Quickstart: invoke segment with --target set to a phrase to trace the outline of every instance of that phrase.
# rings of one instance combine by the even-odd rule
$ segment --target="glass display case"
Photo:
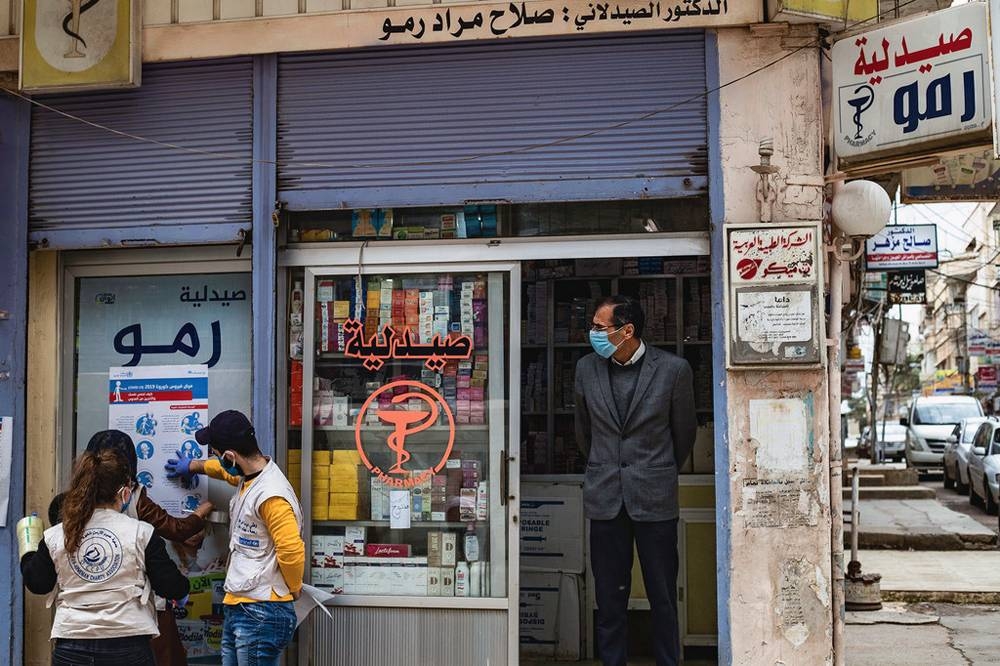
[[[288,294],[288,472],[309,519],[310,583],[337,595],[334,605],[508,609],[508,581],[516,576],[516,543],[511,540],[510,484],[517,478],[509,441],[517,425],[509,410],[511,363],[506,342],[519,332],[511,330],[510,270],[484,270],[455,268],[439,271],[410,266],[396,270],[310,269],[291,275]]]

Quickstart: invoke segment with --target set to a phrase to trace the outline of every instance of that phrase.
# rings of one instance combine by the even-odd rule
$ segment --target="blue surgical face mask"
[[[616,345],[609,340],[609,332],[605,331],[600,331],[590,330],[589,335],[590,343],[596,353],[603,358],[609,358],[613,355],[620,345]],[[621,328],[611,332],[619,332]]]
[[[132,500],[134,496],[134,491],[124,488],[119,492],[122,492],[123,502],[120,512],[124,514],[127,512]],[[124,500],[124,491],[129,490],[128,496],[128,500]]]
[[[225,453],[220,459],[220,462],[225,472],[232,476],[243,476],[243,472],[237,464],[234,455],[231,460]]]

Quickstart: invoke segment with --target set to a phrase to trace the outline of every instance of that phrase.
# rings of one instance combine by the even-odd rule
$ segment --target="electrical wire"
[[[745,74],[718,86],[696,94],[666,107],[660,108],[623,121],[578,134],[571,135],[548,141],[511,149],[440,160],[428,160],[394,163],[379,163],[333,164],[318,162],[283,161],[251,158],[250,163],[285,167],[294,166],[316,168],[349,169],[383,169],[389,167],[400,168],[461,164],[488,158],[524,153],[592,137],[599,134],[623,128],[678,108],[720,91],[766,70],[807,49],[822,45],[827,37],[821,36],[794,49],[788,53]],[[245,156],[190,147],[116,129],[106,125],[85,119],[34,99],[19,92],[0,87],[0,91],[68,119],[117,136],[174,150],[216,159],[246,162]],[[875,16],[846,25],[840,32],[846,32],[858,26],[876,21],[888,13],[876,11]],[[898,10],[919,0],[907,0],[894,8]]]

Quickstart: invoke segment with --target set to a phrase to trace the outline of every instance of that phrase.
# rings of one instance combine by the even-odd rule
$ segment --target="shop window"
[[[211,274],[97,277],[76,278],[76,345],[74,357],[75,451],[82,449],[94,432],[109,428],[109,368],[175,365],[204,365],[208,367],[210,402],[213,413],[227,409],[239,409],[250,415],[252,377],[249,333],[251,329],[251,277],[249,273],[219,273]],[[177,449],[184,443],[178,439]]]
[[[316,276],[311,292],[302,286],[307,275],[293,273],[288,298],[289,371],[287,475],[311,513],[311,583],[339,594],[362,596],[505,597],[507,535],[503,463],[507,426],[506,337],[509,279],[504,273],[441,273]]]
[[[467,238],[524,237],[708,231],[708,204],[704,196],[686,199],[526,204],[485,204],[432,207],[337,210],[287,213],[289,222],[288,243],[302,243],[368,240],[431,240]]]

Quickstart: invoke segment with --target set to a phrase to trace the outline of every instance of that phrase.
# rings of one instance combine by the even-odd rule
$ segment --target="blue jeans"
[[[296,617],[293,602],[256,602],[224,606],[224,623],[221,652],[223,666],[277,666],[280,662],[280,655],[291,639],[296,626]]]
[[[52,657],[52,666],[154,666],[153,654],[150,645],[151,636],[136,636],[132,637],[97,639],[56,639]]]

